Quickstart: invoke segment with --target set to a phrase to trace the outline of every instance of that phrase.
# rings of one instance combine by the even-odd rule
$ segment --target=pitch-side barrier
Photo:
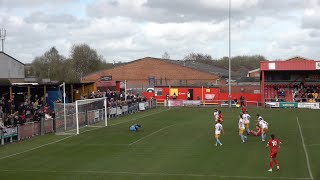
[[[55,132],[56,127],[55,119],[51,118],[45,119],[44,117],[38,122],[29,122],[22,125],[19,125],[15,127],[10,127],[0,128],[0,144],[3,145],[7,143],[11,143],[14,141],[18,141],[31,138],[35,136],[42,135]],[[108,108],[108,117],[111,119],[121,116],[129,115],[135,113],[151,109],[156,108],[157,104],[156,100],[150,100],[146,102],[140,102],[132,103],[131,105],[127,105],[119,107],[114,107]],[[105,116],[100,117],[100,113],[93,111],[88,111],[88,118],[92,117],[92,121],[94,121],[98,118],[101,118]]]

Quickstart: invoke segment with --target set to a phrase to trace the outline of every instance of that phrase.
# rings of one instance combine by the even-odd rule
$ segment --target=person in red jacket
[[[273,161],[276,164],[277,170],[280,170],[279,164],[277,160],[276,159],[278,150],[280,147],[281,141],[277,139],[276,140],[274,134],[271,134],[271,138],[268,142],[266,146],[266,148],[270,147],[270,157],[269,170],[267,171],[272,172]]]
[[[221,111],[219,111],[218,120],[220,120],[220,123],[223,123],[224,120],[223,115]]]

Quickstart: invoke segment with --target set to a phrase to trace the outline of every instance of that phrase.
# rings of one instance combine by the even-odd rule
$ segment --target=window
[[[162,88],[155,88],[155,96],[162,96],[163,95],[162,92]]]

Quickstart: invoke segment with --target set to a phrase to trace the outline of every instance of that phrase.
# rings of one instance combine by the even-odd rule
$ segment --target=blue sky
[[[0,0],[0,28],[4,28],[8,31],[5,43],[5,52],[25,63],[30,63],[36,56],[40,56],[54,45],[63,56],[68,57],[71,46],[75,44],[86,43],[93,48],[109,62],[118,61],[130,61],[148,56],[155,57],[160,57],[167,51],[172,59],[181,59],[190,52],[210,54],[213,58],[220,58],[228,55],[228,1],[224,0],[96,0],[57,0],[53,1],[35,0]],[[231,30],[232,38],[232,56],[243,55],[264,55],[268,60],[285,59],[296,56],[319,60],[320,26],[320,0],[232,0],[232,26]]]

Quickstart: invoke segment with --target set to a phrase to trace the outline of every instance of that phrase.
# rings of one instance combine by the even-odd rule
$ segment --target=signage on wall
[[[215,94],[205,94],[205,100],[213,100],[215,96]]]
[[[101,76],[100,80],[103,81],[111,81],[112,80],[112,76]]]
[[[316,69],[320,69],[320,62],[316,62]]]
[[[276,69],[275,64],[276,63],[268,63],[268,69],[271,70],[275,70]]]

